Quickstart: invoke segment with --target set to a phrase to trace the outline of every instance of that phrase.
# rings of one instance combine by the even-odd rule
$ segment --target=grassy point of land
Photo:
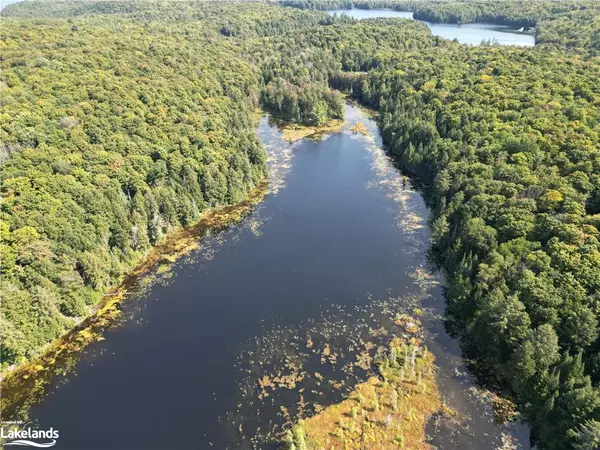
[[[395,337],[390,344],[385,356],[377,358],[376,363],[379,369],[379,377],[372,376],[365,382],[357,385],[349,397],[340,403],[328,407],[309,419],[299,421],[287,434],[285,440],[288,449],[305,449],[316,450],[327,449],[362,450],[410,449],[415,450],[431,448],[426,442],[425,427],[428,419],[435,413],[445,408],[440,399],[435,379],[434,356],[422,346],[419,339],[411,338],[408,342]]]
[[[307,138],[319,138],[324,135],[330,133],[341,132],[345,122],[341,120],[332,120],[320,126],[305,126],[294,123],[286,124],[281,127],[283,133],[283,137],[286,141],[293,142]]]

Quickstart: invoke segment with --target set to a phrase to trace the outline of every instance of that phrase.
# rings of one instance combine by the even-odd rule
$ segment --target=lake
[[[430,28],[433,35],[442,37],[446,39],[457,39],[459,43],[474,45],[480,45],[482,41],[492,41],[502,45],[531,46],[535,45],[535,37],[532,35],[521,33],[507,26],[482,23],[454,24],[437,23],[423,22]],[[373,10],[351,9],[349,10],[331,10],[327,12],[330,14],[344,14],[357,19],[364,19],[382,17],[413,19],[413,13],[400,11],[386,10]]]
[[[447,335],[443,323],[444,303],[440,276],[428,265],[429,232],[427,224],[428,211],[420,192],[397,170],[384,151],[376,122],[357,106],[347,105],[344,129],[316,140],[284,141],[280,130],[264,116],[257,131],[269,153],[270,194],[239,224],[204,239],[200,248],[140,279],[124,303],[121,320],[81,353],[73,371],[53,378],[42,401],[30,409],[31,422],[39,428],[60,430],[57,449],[89,450],[216,449],[273,448],[273,433],[287,420],[283,411],[297,413],[305,402],[304,413],[309,415],[318,403],[325,405],[341,400],[357,383],[365,380],[369,371],[356,368],[351,347],[360,345],[387,316],[420,308],[428,347],[436,355],[439,389],[446,402],[459,413],[454,417],[435,417],[427,427],[432,443],[445,450],[487,450],[511,443],[517,448],[528,448],[528,428],[520,423],[494,424],[490,393],[478,387],[464,365],[458,343]],[[335,389],[308,376],[265,398],[258,394],[259,379],[267,372],[286,376],[293,367],[308,374],[318,372],[342,386]],[[337,358],[306,360],[298,349],[308,341],[314,349],[330,345]],[[359,121],[365,134],[354,131]]]

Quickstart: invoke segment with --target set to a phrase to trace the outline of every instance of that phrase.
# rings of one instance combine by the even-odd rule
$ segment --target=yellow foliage
[[[564,198],[562,193],[560,191],[556,190],[551,190],[542,195],[540,199],[545,202],[558,203],[562,202]]]

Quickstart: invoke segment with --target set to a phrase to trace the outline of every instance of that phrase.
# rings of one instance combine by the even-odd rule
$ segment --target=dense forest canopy
[[[599,12],[597,2],[505,2],[284,1],[294,9],[259,3],[163,2],[118,0],[107,2],[29,2],[9,6],[3,11],[0,134],[2,157],[2,359],[5,366],[31,358],[47,343],[82,318],[163,233],[194,222],[207,208],[239,202],[265,174],[265,155],[254,131],[254,110],[260,105],[287,121],[317,125],[343,114],[341,91],[378,110],[384,139],[401,168],[424,182],[432,209],[432,232],[438,261],[446,269],[449,316],[500,386],[513,394],[531,424],[540,449],[594,449],[600,445],[600,106]],[[491,20],[536,28],[537,47],[466,46],[434,37],[421,22],[389,19],[357,21],[312,10],[351,7],[408,9],[444,22]]]
[[[264,174],[265,154],[255,133],[252,117],[260,96],[260,71],[246,62],[220,33],[220,24],[187,21],[174,27],[165,22],[140,23],[119,17],[108,22],[102,17],[86,17],[78,20],[52,19],[21,21],[3,18],[2,129],[2,258],[3,282],[2,363],[6,365],[28,357],[82,316],[98,301],[105,289],[115,284],[127,269],[155,242],[173,227],[192,224],[207,207],[239,202]],[[221,17],[235,15],[224,10],[210,12]]]
[[[580,65],[556,53],[478,47],[468,53],[441,51],[415,56],[407,73],[402,75],[383,69],[374,70],[367,79],[369,102],[380,109],[385,140],[404,168],[430,182],[436,217],[432,224],[435,245],[450,276],[447,291],[451,316],[459,322],[475,348],[501,380],[507,381],[527,406],[524,411],[536,422],[546,448],[568,448],[569,441],[554,438],[576,432],[572,427],[589,420],[588,412],[597,411],[598,395],[591,382],[599,382],[597,344],[600,291],[599,199],[600,170],[598,63]]]

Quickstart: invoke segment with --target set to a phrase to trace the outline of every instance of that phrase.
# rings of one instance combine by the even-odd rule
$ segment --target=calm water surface
[[[457,24],[448,24],[424,22],[430,29],[433,35],[442,37],[446,39],[457,39],[459,43],[474,45],[480,45],[482,41],[492,41],[504,45],[531,46],[535,45],[535,37],[531,35],[521,33],[507,26],[481,23]],[[385,10],[374,10],[353,9],[349,10],[335,10],[327,11],[331,14],[346,14],[352,17],[359,19],[382,17],[387,17],[413,19],[413,12],[408,12]]]
[[[428,271],[426,252],[429,246],[428,213],[422,198],[396,169],[383,152],[376,124],[352,105],[346,111],[348,122],[343,131],[316,141],[284,142],[278,129],[263,117],[258,132],[269,152],[272,191],[242,224],[204,240],[202,248],[178,261],[146,289],[134,292],[124,306],[124,322],[104,334],[105,340],[93,344],[84,351],[74,373],[53,381],[45,399],[31,410],[32,420],[41,428],[53,427],[61,432],[56,449],[88,450],[215,449],[273,448],[266,435],[287,420],[281,406],[296,412],[300,389],[307,388],[303,399],[312,404],[309,393],[315,385],[309,376],[281,394],[259,399],[258,381],[265,371],[288,370],[295,365],[312,374],[311,364],[326,376],[344,381],[343,389],[318,394],[321,405],[336,401],[367,376],[367,372],[339,370],[351,357],[342,350],[388,312],[410,310],[416,306],[425,310],[428,346],[436,354],[442,397],[460,413],[454,419],[434,418],[427,428],[432,441],[439,449],[494,449],[512,441],[516,448],[527,448],[528,430],[522,424],[494,425],[489,399],[466,372],[457,343],[446,335],[441,318],[445,304],[436,275]],[[307,361],[298,350],[299,344],[309,339],[315,349],[328,339],[333,348],[341,348],[336,361]],[[368,135],[353,133],[349,126],[359,121],[367,127]]]

